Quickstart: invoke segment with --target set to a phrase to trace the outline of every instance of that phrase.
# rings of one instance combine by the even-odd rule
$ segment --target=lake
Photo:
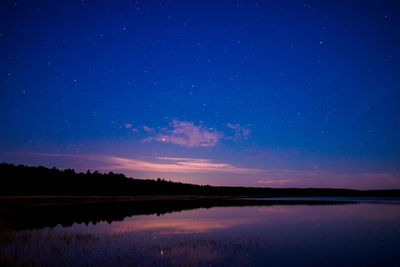
[[[360,199],[356,202],[346,202],[329,204],[284,204],[218,207],[190,209],[159,215],[155,214],[130,216],[115,221],[92,223],[75,223],[70,226],[45,227],[37,229],[2,232],[0,242],[0,260],[3,265],[93,265],[176,266],[307,266],[315,265],[334,266],[400,266],[400,206],[398,200]]]

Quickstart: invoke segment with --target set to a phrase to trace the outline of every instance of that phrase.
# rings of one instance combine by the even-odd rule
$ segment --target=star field
[[[0,161],[83,170],[119,171],[136,178],[164,177],[173,180],[203,184],[290,187],[398,188],[400,184],[400,108],[399,104],[400,94],[400,5],[397,1],[104,1],[7,1],[0,2],[0,154]]]

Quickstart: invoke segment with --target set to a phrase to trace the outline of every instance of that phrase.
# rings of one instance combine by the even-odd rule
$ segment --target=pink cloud
[[[154,131],[156,129],[147,126],[145,125],[141,127],[147,132],[150,133]]]
[[[256,180],[258,184],[273,187],[325,187],[348,188],[360,188],[368,189],[377,186],[380,188],[393,188],[394,185],[400,186],[400,173],[380,173],[376,172],[348,173],[339,173],[332,171],[321,170],[317,169],[311,170],[281,169],[267,169],[245,168],[239,167],[226,163],[218,163],[208,159],[189,158],[155,157],[148,161],[140,160],[136,160],[111,156],[106,160],[113,165],[107,167],[129,171],[141,171],[170,173],[215,173],[236,174],[245,175],[246,179],[252,180],[258,177],[264,177],[264,178]]]
[[[145,142],[157,141],[160,142],[176,144],[190,148],[197,147],[211,147],[216,145],[223,134],[211,128],[207,128],[201,125],[195,125],[194,123],[185,121],[173,120],[170,124],[170,128],[163,128],[154,136],[149,137],[143,140]]]
[[[367,189],[381,189],[400,188],[400,172],[339,172],[331,170],[324,170],[320,168],[315,168],[307,170],[289,169],[262,169],[241,167],[228,163],[215,161],[211,159],[176,157],[128,158],[119,156],[101,155],[79,154],[35,153],[23,152],[21,153],[9,153],[8,156],[10,162],[34,165],[43,165],[49,167],[55,166],[65,168],[74,168],[80,171],[85,171],[89,168],[93,170],[113,171],[122,172],[129,175],[138,172],[150,178],[154,178],[155,173],[165,174],[166,177],[173,177],[178,173],[185,174],[180,177],[198,177],[190,181],[195,183],[204,184],[204,180],[211,181],[206,183],[217,185],[234,185],[280,187],[327,187],[344,188]],[[213,180],[208,179],[214,176]],[[238,179],[240,179],[240,183],[237,183]]]
[[[127,130],[128,129],[132,127],[132,124],[129,123],[125,123],[127,124],[124,124],[124,126]]]
[[[234,134],[233,139],[236,140],[242,138],[248,139],[246,138],[248,138],[250,134],[250,130],[245,127],[246,126],[242,126],[239,124],[235,124],[227,123],[227,127],[233,130],[234,130]]]
[[[258,180],[257,182],[260,184],[264,184],[269,185],[273,184],[275,185],[279,184],[280,185],[289,183],[292,180],[288,179],[284,179],[276,180],[270,179],[272,180]]]
[[[113,156],[106,157],[108,165],[103,168],[117,169],[131,171],[161,172],[188,173],[227,173],[250,174],[259,173],[263,170],[258,169],[254,169],[237,167],[233,165],[225,163],[216,163],[209,159],[187,158],[158,157],[156,157],[151,160],[139,160]]]

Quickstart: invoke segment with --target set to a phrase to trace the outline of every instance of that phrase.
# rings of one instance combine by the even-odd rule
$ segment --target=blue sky
[[[0,5],[0,140],[0,161],[80,169],[117,170],[135,178],[163,178],[187,182],[232,185],[302,187],[398,188],[400,184],[400,120],[400,74],[399,1],[249,1],[2,1]]]

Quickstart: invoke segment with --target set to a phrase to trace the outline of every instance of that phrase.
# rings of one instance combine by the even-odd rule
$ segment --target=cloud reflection
[[[165,215],[161,217],[157,216],[136,216],[117,223],[113,223],[112,228],[109,232],[116,233],[123,233],[139,231],[154,231],[161,235],[172,234],[197,233],[205,233],[217,230],[228,229],[236,226],[248,224],[259,220],[256,218],[252,218],[244,217],[238,218],[234,213],[230,212],[236,208],[225,209],[225,216],[221,216],[219,212],[222,209],[214,208],[214,209],[201,212],[201,210],[191,211],[187,211],[183,214],[176,213],[169,215]]]

